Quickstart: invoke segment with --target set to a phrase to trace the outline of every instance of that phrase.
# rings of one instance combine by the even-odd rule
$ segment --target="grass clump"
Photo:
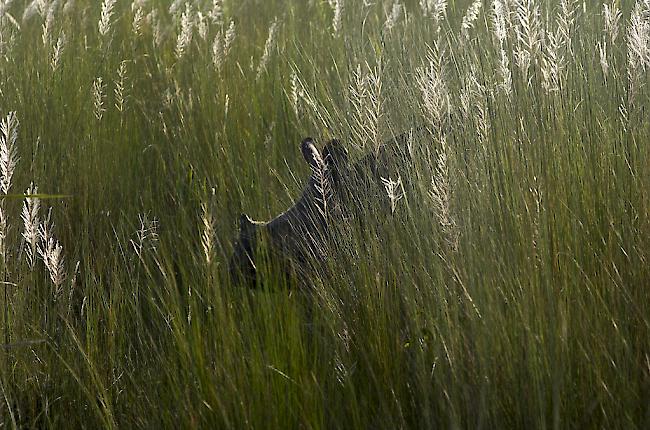
[[[622,2],[511,0],[477,1],[176,1],[0,1],[0,229],[3,283],[1,295],[0,422],[7,427],[428,428],[446,427],[589,428],[647,428],[650,424],[649,188],[649,125],[650,7],[647,1]],[[384,209],[375,197],[360,202],[366,213],[339,223],[342,239],[327,260],[327,275],[314,277],[309,295],[287,290],[271,266],[266,290],[248,291],[230,284],[226,271],[240,212],[267,220],[293,205],[309,172],[297,149],[303,137],[340,138],[355,161],[405,132],[377,192],[390,203]]]

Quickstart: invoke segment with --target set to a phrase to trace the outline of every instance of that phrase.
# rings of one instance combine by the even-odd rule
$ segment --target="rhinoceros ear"
[[[255,224],[253,220],[247,215],[243,213],[242,212],[239,219],[239,223],[240,235],[250,235],[254,232]]]
[[[318,150],[314,144],[313,139],[308,137],[302,141],[301,146],[301,151],[304,157],[307,162],[313,169],[318,168],[322,165],[322,159],[320,154]]]

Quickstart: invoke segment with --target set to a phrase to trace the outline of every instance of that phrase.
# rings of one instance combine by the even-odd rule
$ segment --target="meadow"
[[[650,69],[650,0],[537,0],[0,0],[0,268],[0,428],[373,428],[650,428]],[[299,196],[310,171],[298,151],[301,139],[312,135],[319,146],[338,137],[357,160],[403,132],[410,136],[402,150],[409,158],[384,181],[392,208],[344,222],[345,242],[332,251],[323,274],[313,277],[309,292],[285,285],[268,266],[265,288],[247,289],[232,283],[227,270],[241,212],[265,221],[287,209]],[[425,135],[410,132],[424,125]]]

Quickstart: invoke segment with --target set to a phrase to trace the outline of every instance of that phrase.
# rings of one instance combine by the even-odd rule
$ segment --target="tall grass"
[[[0,0],[0,117],[20,121],[13,153],[11,133],[2,131],[2,336],[0,355],[0,422],[7,427],[428,428],[648,428],[650,424],[650,221],[649,121],[650,5],[647,1],[502,0],[486,1],[182,1]],[[362,205],[368,213],[333,225],[341,238],[308,292],[284,289],[275,267],[262,267],[268,289],[251,291],[229,284],[226,270],[240,212],[265,220],[292,206],[310,172],[297,151],[302,137],[340,138],[357,160],[405,131],[407,138],[387,167],[390,173]]]

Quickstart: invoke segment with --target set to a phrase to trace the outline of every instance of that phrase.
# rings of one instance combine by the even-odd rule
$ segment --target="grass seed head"
[[[175,50],[176,58],[181,59],[185,54],[187,49],[191,44],[194,26],[194,15],[192,11],[190,3],[186,3],[186,7],[184,11],[181,16],[181,30],[178,36]]]
[[[262,75],[266,70],[272,54],[277,42],[278,22],[276,17],[270,26],[267,39],[264,48],[263,54],[260,60],[257,70],[256,79],[259,80]]]
[[[385,22],[384,27],[389,34],[397,24],[402,14],[403,10],[403,5],[397,0],[393,4],[390,14],[387,17]]]
[[[5,118],[0,121],[0,189],[5,195],[9,193],[11,182],[15,168],[19,159],[17,152],[16,142],[18,135],[19,123],[15,112],[10,112]]]
[[[98,23],[98,29],[100,36],[104,37],[111,31],[112,25],[111,20],[114,12],[113,10],[117,0],[104,0],[101,7],[101,12],[100,19]]]
[[[32,197],[32,195],[38,194],[38,188],[32,183],[25,193],[26,196],[24,200],[21,215],[23,221],[24,229],[22,235],[27,245],[26,250],[26,256],[29,267],[33,270],[36,259],[39,236],[39,227],[40,221],[39,217],[40,205],[40,199],[37,197]]]
[[[98,121],[101,121],[104,113],[106,109],[104,108],[105,90],[105,85],[102,78],[98,77],[93,81],[92,88],[92,97],[94,109],[94,115]]]
[[[61,293],[61,287],[66,278],[66,274],[63,253],[63,248],[53,235],[54,224],[51,220],[51,216],[52,208],[50,208],[47,216],[44,221],[40,224],[39,229],[40,242],[37,247],[38,253],[42,259],[52,282],[55,286],[55,298]]]
[[[482,4],[482,0],[475,0],[469,7],[467,11],[462,20],[461,27],[461,32],[464,38],[469,38],[469,31],[473,28],[475,23],[479,16],[481,10]]]

